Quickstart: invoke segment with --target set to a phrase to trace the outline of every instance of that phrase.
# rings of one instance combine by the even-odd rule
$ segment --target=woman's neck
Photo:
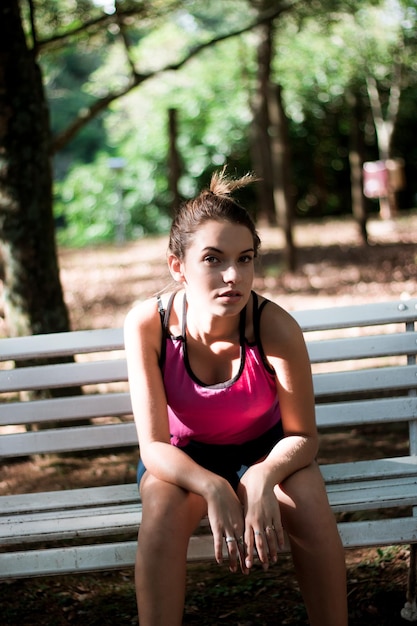
[[[195,340],[207,345],[222,341],[234,343],[239,343],[240,335],[240,315],[224,317],[214,316],[207,313],[187,302],[186,311],[186,327],[187,335]]]

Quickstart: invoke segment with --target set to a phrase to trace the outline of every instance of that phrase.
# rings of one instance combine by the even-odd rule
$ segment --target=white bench
[[[415,578],[417,533],[417,336],[415,325],[417,318],[417,300],[403,301],[296,312],[294,316],[304,330],[313,367],[319,431],[328,440],[330,432],[346,431],[345,456],[340,462],[321,465],[332,508],[340,516],[339,529],[345,548],[410,544],[410,571],[406,605],[403,617],[415,619]],[[10,459],[34,455],[123,450],[138,444],[132,419],[121,328],[63,333],[0,340],[0,456],[4,464]],[[120,568],[134,565],[137,529],[141,521],[141,507],[135,483],[48,492],[0,496],[0,579],[16,578]],[[380,458],[371,445],[368,457],[350,463],[349,439],[352,430],[385,425],[403,424],[401,457],[394,449],[390,458]],[[213,557],[211,535],[203,529],[190,539],[189,560],[201,560]],[[29,392],[81,386],[83,394],[67,397],[33,399]],[[76,362],[49,364],[44,361],[73,356]]]

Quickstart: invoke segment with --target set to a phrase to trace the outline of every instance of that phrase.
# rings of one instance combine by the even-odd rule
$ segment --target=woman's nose
[[[225,270],[223,273],[223,281],[226,283],[235,283],[237,282],[239,277],[239,273],[235,265],[229,265]]]

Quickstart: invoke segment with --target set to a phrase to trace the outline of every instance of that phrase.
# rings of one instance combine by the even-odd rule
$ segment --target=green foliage
[[[119,183],[123,191],[123,205],[127,215],[127,236],[164,230],[168,224],[172,200],[168,187],[168,110],[175,107],[178,117],[178,148],[182,162],[180,192],[184,198],[191,196],[207,181],[212,170],[226,162],[240,172],[250,169],[251,100],[255,84],[257,39],[254,32],[230,39],[204,51],[177,72],[158,72],[163,68],[182,59],[193,46],[247,23],[254,15],[253,3],[243,0],[206,3],[198,1],[143,3],[143,14],[129,23],[129,55],[137,71],[144,75],[155,72],[156,76],[116,102],[70,144],[57,163],[57,173],[62,176],[69,166],[68,174],[56,187],[56,216],[65,217],[68,227],[59,234],[60,241],[79,244],[114,238]],[[394,139],[400,154],[403,146],[409,155],[415,154],[409,130],[415,116],[414,56],[410,53],[416,41],[415,4],[391,0],[363,2],[299,2],[293,11],[284,14],[277,22],[274,79],[281,84],[290,128],[298,213],[303,216],[350,212],[349,140],[352,113],[347,97],[350,90],[362,96],[364,108],[368,107],[365,84],[366,72],[372,71],[383,90],[389,88],[393,58],[401,54],[409,83],[400,112],[399,129]],[[127,84],[129,67],[126,51],[114,25],[78,41],[76,46],[42,60],[46,73],[54,131],[62,130],[80,106],[86,106],[112,89],[121,89]],[[108,167],[109,156],[123,156],[127,165],[117,181]],[[371,159],[375,153],[375,137],[372,122],[369,116],[363,126]],[[55,23],[76,25],[75,11],[70,18],[57,11]],[[119,4],[124,8],[139,4],[133,1]]]
[[[355,13],[349,14],[346,10],[338,14],[335,7],[328,19],[305,15],[300,24],[298,13],[291,14],[277,31],[277,45],[274,60],[274,79],[282,85],[286,111],[290,119],[292,149],[294,157],[294,177],[298,192],[298,212],[303,215],[345,213],[350,211],[350,178],[349,153],[352,112],[349,101],[350,91],[361,97],[363,109],[368,112],[362,124],[368,161],[378,157],[374,125],[369,113],[369,104],[366,89],[366,76],[371,75],[377,79],[384,109],[387,105],[387,94],[392,82],[395,60],[403,62],[403,85],[413,77],[413,61],[410,55],[411,46],[404,47],[405,40],[411,41],[415,28],[414,11],[409,7],[406,11],[397,0],[386,0],[378,3],[357,3]],[[395,143],[396,153],[414,160],[411,149],[403,150],[410,134],[405,132],[400,140],[397,132]],[[416,128],[409,111],[405,111],[409,104],[404,101],[398,120],[399,127]]]
[[[59,232],[59,242],[75,245],[115,239],[115,212],[117,208],[117,184],[123,188],[123,205],[128,217],[128,237],[167,230],[170,219],[172,199],[168,189],[168,109],[177,108],[179,129],[178,147],[183,163],[180,191],[183,197],[191,197],[208,177],[207,171],[223,165],[226,161],[250,168],[247,155],[248,127],[251,120],[247,93],[243,87],[243,77],[248,71],[251,60],[245,53],[242,41],[237,39],[224,42],[217,47],[207,51],[197,60],[191,62],[179,73],[167,73],[148,82],[113,106],[105,120],[103,150],[91,165],[74,164],[65,180],[56,185],[56,215],[69,226]],[[182,46],[178,25],[164,25],[159,33],[153,32],[141,41],[136,52],[144,64],[153,50],[162,51],[148,61],[163,65],[166,41],[179,41]],[[117,181],[108,168],[108,156],[123,155],[127,165]],[[101,66],[90,78],[88,90],[97,94],[106,78],[108,66]],[[111,72],[117,75],[122,58],[116,54],[109,58]],[[224,58],[233,58],[234,62],[226,65],[218,72]],[[235,89],[241,83],[243,88]]]
[[[138,170],[130,165],[124,171],[118,172],[110,170],[108,155],[102,155],[92,164],[78,166],[71,170],[65,180],[56,184],[55,203],[55,213],[58,223],[65,227],[58,229],[58,242],[64,245],[82,246],[117,240],[119,226],[125,214],[126,226],[126,238],[134,238],[146,233],[155,233],[164,232],[168,226],[168,219],[156,204],[155,180],[151,171],[139,174]]]
[[[90,106],[93,101],[93,96],[87,92],[84,86],[89,77],[103,62],[103,55],[100,50],[83,45],[78,47],[66,47],[60,54],[54,53],[45,64],[45,87],[50,107],[51,129],[54,134],[67,126],[77,114],[80,108]],[[93,161],[97,152],[102,148],[105,135],[103,121],[104,115],[97,117],[80,132],[55,158],[55,169],[56,175],[59,179],[65,174],[69,163],[79,162],[80,164]]]

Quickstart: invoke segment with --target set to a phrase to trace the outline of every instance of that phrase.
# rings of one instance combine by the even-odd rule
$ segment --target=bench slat
[[[357,486],[354,484],[346,485],[348,484],[328,485],[328,493],[329,501],[334,512],[353,512],[377,510],[388,508],[412,506],[417,502],[417,481],[416,477],[411,477],[402,479],[371,482],[363,481]]]
[[[22,551],[0,554],[0,571],[7,571],[10,578],[14,579],[38,576],[47,576],[57,574],[78,573],[108,570],[134,566],[137,545],[136,541],[108,543],[98,545],[55,548],[50,548],[46,550],[38,550]]]
[[[361,359],[395,356],[413,355],[417,354],[417,332],[405,332],[388,335],[380,335],[344,338],[327,340],[313,341],[308,342],[307,345],[309,356],[312,363],[332,362]]]
[[[140,499],[138,493],[138,486],[134,483],[96,487],[73,489],[69,491],[56,491],[42,492],[34,494],[18,494],[1,496],[2,514],[6,515],[43,512],[44,511],[51,511],[82,508],[87,506],[94,507],[102,506],[107,504],[113,506],[126,503],[137,503]]]
[[[417,365],[407,365],[405,366],[377,368],[318,374],[314,375],[314,391],[317,398],[328,395],[333,397],[338,395],[359,392],[365,392],[369,395],[373,392],[398,389],[398,390],[417,389]]]
[[[87,394],[79,396],[20,402],[7,403],[1,406],[0,425],[11,425],[41,423],[50,421],[52,422],[108,416],[124,416],[132,414],[131,400],[129,392],[116,392],[103,394]]]
[[[417,538],[417,518],[412,517],[381,520],[362,521],[341,523],[338,526],[343,545],[347,548],[390,545],[398,545],[416,542]]]
[[[348,427],[355,425],[393,423],[403,421],[417,420],[417,396],[401,396],[403,397],[385,398],[377,398],[369,400],[344,402],[334,402],[327,404],[320,404],[316,405],[316,420],[319,429],[344,426]]]
[[[417,299],[412,299],[402,302],[398,302],[394,301],[390,302],[361,305],[357,305],[300,311],[291,311],[291,315],[295,318],[301,327],[305,332],[333,329],[399,323],[407,322],[416,320]]]
[[[13,552],[0,554],[0,571],[8,571],[10,578],[21,578],[77,572],[81,573],[134,567],[137,544],[135,540],[126,542],[106,543],[93,545]],[[354,522],[342,523],[338,525],[344,548],[355,548],[373,546],[410,544],[417,541],[417,518],[409,517],[389,520],[375,520],[367,522]],[[213,541],[211,536],[207,535],[192,536],[189,545],[187,558],[190,562],[197,561],[203,561],[213,558]]]
[[[36,431],[0,436],[0,457],[20,457],[32,454],[41,454],[69,452],[73,451],[92,450],[133,446],[138,446],[138,442],[135,425],[132,423],[112,424],[78,427],[74,427]]]
[[[27,543],[47,542],[53,540],[64,540],[78,538],[89,538],[132,533],[137,534],[141,519],[142,512],[141,505],[137,502],[136,504],[122,505],[115,507],[104,507],[97,510],[93,508],[78,509],[74,511],[69,510],[64,513],[48,512],[42,515],[36,514],[29,516],[13,516],[2,519],[0,525],[0,544],[10,545],[22,542]]]
[[[374,479],[383,480],[398,480],[405,477],[417,476],[417,456],[404,456],[369,460],[327,464],[321,465],[321,471],[327,485],[351,482],[369,481]]]
[[[81,386],[92,384],[127,381],[127,367],[125,359],[85,362],[79,363],[70,363],[20,368],[0,371],[0,392],[12,392],[31,389],[32,390],[49,389],[62,387]]]
[[[117,350],[124,350],[123,328],[115,329],[98,329],[55,333],[31,336],[29,343],[26,337],[7,338],[1,340],[0,361],[15,360],[26,360],[34,358],[51,358],[79,354]]]

